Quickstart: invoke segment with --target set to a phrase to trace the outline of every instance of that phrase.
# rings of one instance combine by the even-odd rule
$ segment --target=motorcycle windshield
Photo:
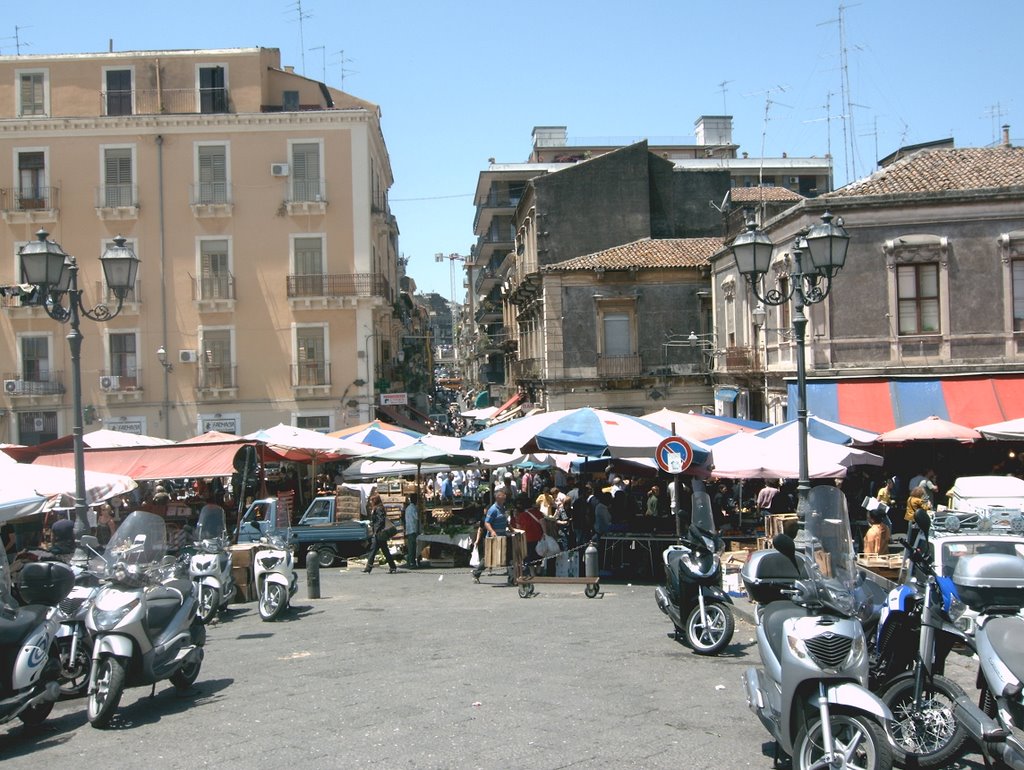
[[[811,489],[809,497],[809,509],[806,513],[805,524],[805,553],[809,558],[814,579],[824,588],[829,602],[838,609],[844,609],[848,603],[852,607],[853,591],[856,586],[858,573],[845,498],[837,487],[822,485]]]
[[[716,529],[710,496],[706,492],[700,491],[692,494],[692,512],[691,525],[714,536]]]
[[[105,553],[105,560],[108,568],[118,563],[129,565],[141,565],[160,561],[167,553],[167,540],[164,520],[156,514],[143,511],[135,511],[128,515],[122,522],[109,541]]]
[[[224,536],[226,531],[226,522],[224,510],[218,506],[207,506],[200,513],[195,532],[195,538],[198,543],[198,541],[218,539]]]

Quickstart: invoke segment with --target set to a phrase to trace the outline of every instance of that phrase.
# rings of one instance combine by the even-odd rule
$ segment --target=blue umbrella
[[[835,444],[861,446],[874,443],[878,437],[877,433],[831,421],[810,415],[807,419],[808,425],[808,434],[812,437]],[[765,429],[752,434],[760,438],[767,438],[782,433],[791,433],[795,435],[798,430],[798,421],[791,420]]]

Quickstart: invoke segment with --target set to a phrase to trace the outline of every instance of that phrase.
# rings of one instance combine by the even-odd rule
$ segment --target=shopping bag
[[[474,545],[469,561],[469,566],[475,568],[481,566],[481,559],[479,550]]]
[[[538,543],[536,547],[537,555],[542,558],[547,558],[557,556],[561,550],[557,540],[550,535],[545,534]]]

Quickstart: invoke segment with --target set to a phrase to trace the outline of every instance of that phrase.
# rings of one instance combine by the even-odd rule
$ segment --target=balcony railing
[[[642,361],[640,355],[619,355],[615,356],[597,355],[597,373],[599,377],[630,377],[639,376],[642,370]]]
[[[312,361],[306,361],[291,365],[291,375],[292,387],[331,386],[331,378],[330,365],[324,362]]]
[[[137,187],[132,184],[104,184],[96,187],[96,208],[129,208],[138,206]]]
[[[3,373],[3,389],[5,394],[12,397],[23,396],[58,395],[64,393],[64,387],[62,381],[62,372],[58,371],[42,370],[30,375],[24,375],[17,373]]]
[[[725,368],[731,371],[760,370],[760,357],[757,350],[751,347],[727,347],[724,352],[724,360]]]
[[[225,181],[221,182],[214,182],[194,184],[190,185],[190,205],[226,205],[232,203],[232,194],[231,185]]]
[[[340,274],[288,275],[287,280],[287,298],[330,297],[364,297],[381,296],[390,298],[390,287],[386,278],[378,274],[358,273],[360,274]]]
[[[0,191],[0,207],[4,212],[50,210],[58,208],[59,188],[51,187],[37,187],[28,189],[14,188],[5,188]]]
[[[193,301],[199,301],[236,300],[234,279],[232,273],[226,273],[194,278],[193,281]]]
[[[325,179],[312,179],[290,178],[288,185],[286,203],[327,202]]]
[[[200,365],[197,374],[197,388],[207,390],[237,388],[236,374],[236,366],[228,364],[216,364],[209,363]]]
[[[542,359],[538,358],[525,358],[513,362],[511,368],[514,379],[534,379],[541,376],[543,363]]]
[[[143,89],[134,91],[134,114],[139,115],[170,114],[192,114],[199,113],[208,114],[229,112],[229,91],[224,88],[206,88],[197,90],[193,88],[176,89]],[[100,92],[100,106],[101,114],[109,116],[132,114],[132,92],[121,90]]]
[[[127,367],[122,369],[101,371],[98,384],[101,391],[109,393],[125,393],[140,390],[142,386],[141,369]]]

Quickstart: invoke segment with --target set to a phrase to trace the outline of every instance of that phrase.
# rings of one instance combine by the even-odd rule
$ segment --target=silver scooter
[[[776,741],[776,766],[781,753],[792,757],[795,770],[858,768],[865,770],[888,770],[894,762],[882,723],[893,718],[888,706],[868,690],[868,658],[865,637],[853,597],[857,571],[845,501],[840,490],[830,485],[812,488],[798,555],[795,540],[785,534],[774,537],[775,549],[784,559],[751,559],[741,574],[751,596],[759,602],[757,590],[769,584],[778,593],[770,573],[772,561],[780,563],[793,587],[780,589],[789,599],[767,602],[759,614],[756,637],[763,668],[750,667],[743,676],[748,704]],[[793,574],[807,576],[793,580]]]
[[[206,629],[196,615],[196,601],[193,588],[182,563],[168,555],[164,521],[159,515],[136,510],[123,520],[107,546],[104,583],[94,600],[86,624],[94,639],[88,693],[87,716],[93,727],[102,728],[108,726],[126,687],[149,685],[168,678],[178,691],[187,691],[198,676],[203,659]]]
[[[297,591],[297,577],[294,570],[294,557],[292,546],[277,534],[262,537],[254,555],[254,568],[259,614],[263,621],[275,621],[289,605],[290,600]]]
[[[195,532],[195,542],[191,550],[189,565],[190,576],[196,588],[198,616],[203,623],[209,623],[218,612],[223,612],[234,597],[235,591],[230,554],[227,550],[227,534],[224,510],[218,506],[206,506],[200,513]]]

